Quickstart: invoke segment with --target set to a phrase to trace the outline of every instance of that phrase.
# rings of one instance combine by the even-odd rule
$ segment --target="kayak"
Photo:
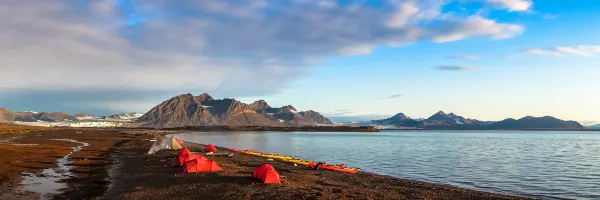
[[[319,168],[321,169],[333,171],[343,172],[350,173],[354,174],[359,172],[361,170],[357,168],[343,168],[331,165],[323,165]]]
[[[316,162],[297,159],[296,159],[291,156],[283,156],[276,154],[265,154],[262,152],[258,152],[251,150],[243,150],[231,148],[229,150],[233,152],[238,152],[250,155],[261,157],[281,160],[281,161],[285,162],[299,164],[297,165],[309,166],[313,168],[316,167],[317,163]],[[324,164],[320,166],[320,169],[325,170],[341,172],[356,174],[360,171],[360,168],[349,168],[344,165],[345,164],[334,165],[328,164]]]
[[[243,150],[232,148],[227,149],[232,152],[242,152],[245,150]]]
[[[262,154],[264,155],[259,155],[259,156],[267,158],[276,159],[282,160],[285,159],[294,159],[290,156],[283,156],[271,154]]]
[[[290,159],[283,159],[282,161],[290,163],[294,163],[299,165],[310,166],[312,164],[316,165],[316,163],[309,161],[301,160],[297,159],[293,159],[294,158]]]
[[[322,164],[319,169],[334,171],[349,173],[355,174],[356,173],[360,171],[360,168],[350,168],[333,165],[327,164]],[[309,166],[313,168],[316,167],[316,164],[311,162]]]

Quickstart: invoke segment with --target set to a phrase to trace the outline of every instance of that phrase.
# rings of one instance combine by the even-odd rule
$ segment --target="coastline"
[[[74,168],[71,172],[75,175],[64,182],[73,190],[64,189],[54,199],[85,199],[98,197],[102,199],[167,199],[175,197],[179,199],[194,199],[202,197],[217,199],[358,199],[529,199],[524,197],[505,195],[455,187],[447,185],[424,182],[364,172],[353,174],[325,171],[316,172],[307,167],[298,167],[278,161],[268,161],[263,158],[242,154],[236,154],[232,157],[206,157],[217,162],[225,171],[217,173],[182,175],[179,168],[170,167],[170,163],[177,153],[173,151],[160,151],[154,155],[146,154],[154,142],[150,141],[166,132],[134,130],[61,129],[28,134],[16,141],[21,143],[34,142],[43,143],[43,140],[50,138],[69,138],[92,144],[79,152],[74,153],[72,157]],[[280,185],[264,185],[250,178],[252,169],[262,163],[272,164],[283,178],[284,183]],[[54,158],[29,163],[39,170],[51,166]],[[2,189],[16,191],[19,183],[3,184]],[[56,149],[68,149],[73,144],[63,143],[55,143]],[[19,178],[20,172],[17,170],[5,173],[14,180]],[[5,143],[0,148],[8,148]],[[203,146],[198,144],[193,150]],[[229,152],[221,148],[220,152]],[[37,148],[28,147],[30,151]],[[14,165],[19,163],[9,163]]]

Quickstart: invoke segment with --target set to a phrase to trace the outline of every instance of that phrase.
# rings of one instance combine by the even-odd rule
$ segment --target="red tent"
[[[195,160],[190,160],[186,162],[183,166],[183,173],[192,173],[209,172],[213,172],[222,171],[222,168],[218,166],[216,162],[211,160],[205,160],[193,159]]]
[[[203,160],[207,160],[206,158],[201,155],[196,154],[192,154],[187,148],[184,148],[179,150],[178,157],[173,161],[172,166],[180,166],[187,161],[196,159]]]
[[[278,174],[273,167],[269,164],[263,164],[255,169],[253,172],[252,177],[258,179],[264,183],[271,184],[271,183],[276,184],[280,184],[281,182]]]
[[[180,149],[178,152],[178,156],[190,154],[190,150],[184,147],[185,148]]]
[[[205,147],[205,151],[208,152],[217,152],[217,150],[215,146],[211,144],[209,144]]]

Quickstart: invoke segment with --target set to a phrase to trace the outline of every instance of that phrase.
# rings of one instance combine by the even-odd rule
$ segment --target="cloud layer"
[[[378,46],[407,44],[422,41],[448,42],[475,37],[502,39],[514,37],[523,31],[523,27],[517,24],[499,23],[481,16],[455,17],[442,11],[446,1],[437,0],[415,1],[390,1],[384,6],[371,6],[359,0],[342,3],[324,0],[318,1],[294,0],[270,1],[265,0],[245,1],[229,0],[183,1],[151,0],[147,1],[113,0],[50,1],[19,0],[0,1],[0,59],[3,63],[1,67],[0,79],[7,83],[0,86],[0,92],[12,90],[45,90],[88,91],[92,90],[173,91],[218,91],[235,95],[243,94],[262,95],[275,93],[309,72],[309,67],[330,57],[369,54]],[[520,11],[531,6],[520,3],[528,1],[487,0],[487,2],[508,10]]]
[[[390,96],[389,95],[388,99],[391,99],[403,97],[403,95],[401,94],[394,94]]]
[[[526,53],[539,55],[562,56],[582,56],[589,57],[594,55],[600,53],[600,46],[584,45],[579,45],[577,46],[558,46],[553,48],[543,49],[530,49],[524,50]]]
[[[446,71],[468,71],[477,69],[475,67],[463,66],[445,65],[443,66],[439,66],[435,69]]]

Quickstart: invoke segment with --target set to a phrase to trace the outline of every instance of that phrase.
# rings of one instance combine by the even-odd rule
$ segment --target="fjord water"
[[[386,131],[378,133],[359,133],[299,132],[286,133],[282,132],[218,132],[178,134],[176,137],[189,141],[206,144],[211,143],[218,146],[246,149],[290,155],[300,158],[331,163],[344,163],[351,167],[359,167],[366,171],[406,178],[446,184],[487,191],[530,196],[584,199],[600,199],[600,132],[532,131]]]

